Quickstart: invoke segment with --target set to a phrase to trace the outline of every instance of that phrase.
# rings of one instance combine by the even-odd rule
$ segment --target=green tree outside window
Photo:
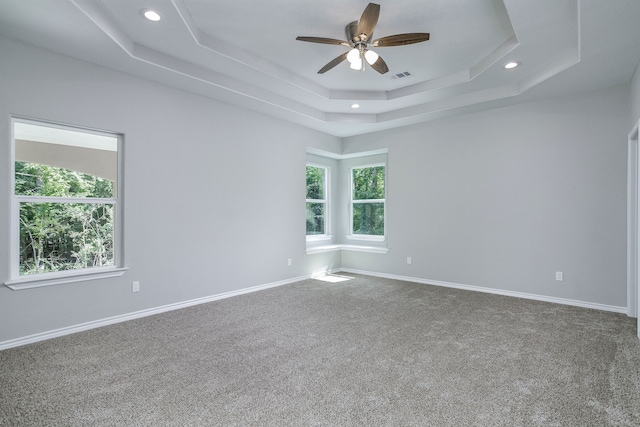
[[[322,235],[326,234],[326,210],[327,206],[326,199],[326,169],[324,168],[307,165],[306,170],[306,235]]]
[[[85,203],[85,199],[111,199],[114,195],[113,183],[108,180],[66,169],[33,163],[16,161],[15,166],[15,194],[21,196],[60,197],[60,203],[49,198],[47,203],[19,201],[19,275],[26,275],[57,271],[71,270],[114,265],[114,203]],[[78,204],[68,200],[78,198]]]
[[[356,168],[352,169],[352,233],[358,235],[363,235],[384,236],[385,172],[384,166],[371,166],[373,167]]]

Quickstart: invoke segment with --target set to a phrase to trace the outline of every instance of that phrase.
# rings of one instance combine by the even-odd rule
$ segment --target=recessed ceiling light
[[[360,107],[360,105],[356,103],[355,103],[351,105],[351,108],[356,109]]]
[[[512,69],[518,67],[520,64],[520,62],[509,62],[504,65],[505,70],[506,69]]]
[[[143,9],[142,12],[143,16],[147,19],[154,22],[158,21],[162,18],[161,17],[156,11],[149,9]]]

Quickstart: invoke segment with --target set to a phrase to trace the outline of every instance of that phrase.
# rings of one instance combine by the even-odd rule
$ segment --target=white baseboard
[[[321,274],[303,276],[209,296],[166,305],[102,319],[9,340],[0,342],[0,350],[7,349],[105,326],[201,304],[275,287],[282,286],[311,278]],[[367,271],[346,268],[342,268],[326,272],[329,274],[341,272],[359,274],[438,286],[474,291],[534,300],[627,314],[627,307],[613,306],[574,300],[497,289],[432,280]]]
[[[97,320],[62,328],[5,341],[0,342],[0,350],[12,348],[45,340],[122,322],[184,308],[257,291],[289,284],[312,278],[309,275],[242,289],[176,303],[116,316]]]
[[[580,307],[625,314],[628,312],[627,307],[614,306],[575,300],[533,294],[511,291],[461,284],[432,280],[403,276],[367,271],[345,268],[338,270],[347,273],[359,274],[405,281],[423,284],[439,286],[460,289],[500,295],[560,304]]]

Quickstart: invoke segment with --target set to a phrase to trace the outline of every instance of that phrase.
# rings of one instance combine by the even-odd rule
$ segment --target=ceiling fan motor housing
[[[368,34],[365,40],[360,40],[360,34],[358,34],[358,27],[359,21],[354,21],[346,25],[345,30],[346,39],[352,47],[358,47],[358,45],[364,45],[365,48],[367,43],[370,39],[371,41],[372,34]]]

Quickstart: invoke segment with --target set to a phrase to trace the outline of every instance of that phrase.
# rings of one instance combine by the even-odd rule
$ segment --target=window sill
[[[47,274],[46,277],[26,276],[19,279],[9,280],[3,284],[13,290],[19,290],[70,283],[91,280],[122,276],[129,268],[110,268],[108,269],[101,269],[97,271],[67,272],[64,275],[60,274],[51,275]]]
[[[332,235],[307,235],[306,237],[306,241],[308,242],[325,241],[331,240],[333,237]]]
[[[374,253],[384,254],[388,253],[389,249],[385,247],[370,246],[354,245],[327,245],[323,246],[310,247],[306,249],[306,254],[313,254],[329,252],[338,251],[342,250],[359,252]]]
[[[347,235],[345,236],[348,240],[352,240],[371,241],[380,242],[385,241],[385,236],[369,235],[350,234],[352,235]]]

